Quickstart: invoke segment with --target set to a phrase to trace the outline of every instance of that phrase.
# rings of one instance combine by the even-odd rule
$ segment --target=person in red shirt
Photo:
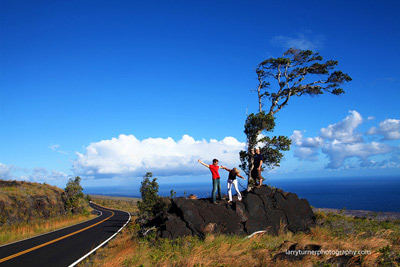
[[[212,174],[213,187],[212,194],[212,201],[214,204],[218,203],[216,201],[216,193],[218,189],[218,200],[220,200],[222,199],[221,194],[221,188],[219,170],[220,168],[225,169],[227,169],[223,166],[218,166],[219,161],[217,159],[213,159],[213,163],[214,164],[210,165],[203,163],[199,158],[198,162],[208,168],[209,168]]]

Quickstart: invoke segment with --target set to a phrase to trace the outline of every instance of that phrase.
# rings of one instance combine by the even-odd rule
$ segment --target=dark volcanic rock
[[[242,202],[227,203],[226,201],[220,201],[217,205],[211,203],[210,199],[187,199],[182,197],[172,199],[170,209],[162,213],[147,225],[150,226],[156,226],[160,233],[161,237],[176,238],[180,236],[191,235],[196,235],[202,237],[209,233],[221,233],[228,234],[247,235],[260,230],[265,230],[276,235],[282,225],[292,232],[307,231],[315,224],[315,216],[307,200],[303,199],[299,199],[297,195],[293,193],[286,193],[279,189],[272,189],[267,186],[263,186],[248,192],[242,192],[243,198]]]

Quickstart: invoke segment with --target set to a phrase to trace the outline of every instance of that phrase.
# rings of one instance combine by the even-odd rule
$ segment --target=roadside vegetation
[[[151,176],[148,172],[143,179],[141,191],[143,197],[139,204],[139,212],[135,214],[131,221],[123,231],[105,247],[97,251],[95,255],[84,261],[79,266],[91,267],[110,266],[322,266],[400,266],[400,221],[380,221],[376,219],[358,218],[332,212],[316,211],[317,225],[307,233],[293,233],[286,230],[283,224],[278,235],[260,234],[247,238],[243,236],[221,235],[208,235],[203,239],[196,237],[190,236],[173,240],[157,238],[152,232],[146,233],[143,228],[147,217],[151,217],[154,211],[160,209],[160,202],[155,196],[158,190],[156,179],[150,180]],[[326,251],[324,255],[310,255],[300,256],[288,255],[286,251]],[[128,198],[115,198],[115,205],[112,197],[107,197],[108,207],[122,206],[121,201],[128,201],[131,206],[132,200]],[[352,255],[342,256],[338,254],[345,251],[361,251],[359,255]],[[137,209],[132,207],[132,211]]]
[[[83,189],[80,184],[80,177],[70,178],[67,184],[65,190],[46,184],[36,183],[21,181],[8,181],[0,180],[0,245],[2,245],[49,232],[66,227],[88,220],[97,216],[91,214],[92,209],[88,206],[88,200],[82,192]]]
[[[0,228],[0,246],[17,241],[25,239],[60,229],[89,220],[93,218],[97,217],[97,215],[91,214],[70,214],[65,216],[61,217],[46,219],[40,219],[32,221],[11,225],[5,225]]]
[[[326,261],[336,255],[308,255],[302,258],[294,256],[285,258],[283,254],[293,246],[297,249],[307,249],[316,245],[325,251],[372,251],[367,255],[357,255],[351,258],[337,257],[336,260],[347,260],[350,266],[400,266],[400,221],[380,221],[373,219],[352,218],[344,215],[331,213],[317,212],[318,226],[311,229],[310,233],[302,233],[294,234],[282,231],[278,236],[263,234],[257,235],[251,238],[246,238],[242,236],[210,235],[203,239],[192,237],[187,237],[175,240],[159,239],[152,237],[138,237],[138,227],[133,220],[128,225],[108,246],[99,250],[95,256],[80,265],[81,266],[208,266],[336,266]]]
[[[108,208],[121,210],[129,212],[132,214],[138,211],[137,204],[137,203],[140,199],[139,198],[121,197],[114,197],[99,195],[89,195],[89,198],[95,203],[101,206],[107,207]]]

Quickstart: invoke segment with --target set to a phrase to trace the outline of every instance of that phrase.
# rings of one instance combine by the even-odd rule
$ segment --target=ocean
[[[282,189],[287,192],[296,193],[301,198],[305,198],[313,206],[319,208],[327,208],[355,210],[385,211],[400,212],[400,176],[380,177],[357,177],[353,178],[349,177],[312,178],[280,179],[268,179],[263,183]],[[203,183],[179,184],[160,184],[159,190],[159,194],[163,196],[170,196],[170,191],[174,190],[178,196],[193,194],[199,197],[209,197],[211,194],[212,185],[211,180]],[[87,194],[100,194],[116,196],[125,196],[136,197],[140,196],[138,188],[134,189],[130,189],[126,187],[111,187],[106,190],[97,188],[89,188],[83,192]],[[221,178],[222,193],[227,195],[226,182],[226,178]],[[244,180],[239,179],[240,183],[245,186]]]

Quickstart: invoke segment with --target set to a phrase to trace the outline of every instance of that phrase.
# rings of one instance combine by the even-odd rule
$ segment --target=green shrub
[[[154,231],[150,231],[144,226],[147,224],[158,214],[163,211],[168,209],[172,201],[168,198],[165,198],[158,195],[158,190],[159,186],[157,182],[157,178],[149,179],[153,177],[152,172],[147,172],[143,178],[141,185],[140,191],[141,195],[141,200],[137,202],[137,206],[139,211],[137,222],[141,227],[142,233],[147,233],[147,235],[155,235]]]
[[[81,185],[80,184],[81,178],[78,176],[74,178],[75,179],[70,178],[64,190],[65,192],[65,209],[70,212],[75,213],[81,213],[85,209],[84,205],[85,206],[82,202],[84,198],[83,189]]]

